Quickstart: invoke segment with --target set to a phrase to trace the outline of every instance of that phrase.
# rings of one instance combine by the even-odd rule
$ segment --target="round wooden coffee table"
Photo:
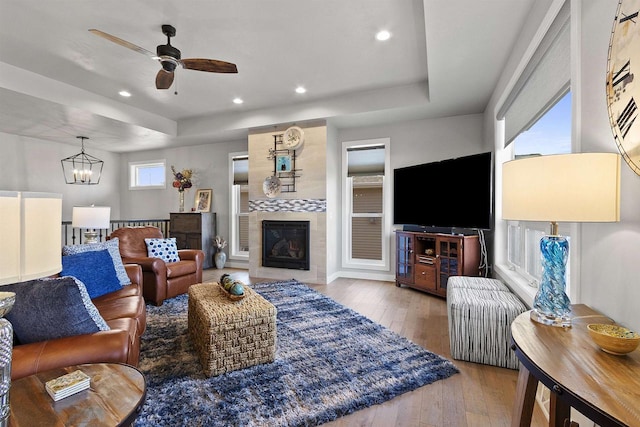
[[[9,426],[19,427],[41,425],[57,425],[124,426],[131,425],[136,418],[145,400],[146,394],[146,382],[142,373],[131,365],[112,363],[100,363],[96,364],[85,364],[50,370],[12,381],[9,396],[11,409],[9,421]],[[79,369],[91,378],[90,388],[57,401],[53,400],[45,389],[45,383],[50,380]]]

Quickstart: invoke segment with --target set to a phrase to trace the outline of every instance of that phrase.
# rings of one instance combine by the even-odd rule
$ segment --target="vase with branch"
[[[218,250],[214,256],[214,261],[217,269],[223,269],[226,261],[226,254],[223,250],[227,245],[226,240],[220,236],[216,236],[214,240],[214,244]]]
[[[177,171],[172,164],[171,169],[174,176],[174,180],[172,186],[178,189],[179,193],[179,212],[184,212],[184,193],[185,189],[191,188],[192,184],[191,179],[193,175],[193,169],[184,169],[181,171]]]

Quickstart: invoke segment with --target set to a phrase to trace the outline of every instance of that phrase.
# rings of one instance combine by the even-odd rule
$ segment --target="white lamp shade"
[[[615,222],[620,220],[620,155],[615,153],[575,153],[571,154],[531,157],[503,163],[503,204],[502,211],[503,219],[518,220],[562,222]]]
[[[88,207],[73,207],[72,216],[72,227],[90,229],[108,229],[110,224],[110,207],[102,207],[90,206]]]
[[[27,192],[0,191],[0,285],[25,281],[52,275],[61,271],[61,246],[62,194]]]

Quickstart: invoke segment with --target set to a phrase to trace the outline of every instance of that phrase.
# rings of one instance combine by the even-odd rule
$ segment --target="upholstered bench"
[[[519,365],[518,360],[511,348],[511,324],[517,316],[527,310],[526,306],[503,283],[496,279],[476,277],[451,276],[447,284],[447,306],[451,355],[454,359],[474,362],[512,369],[518,369]]]
[[[205,283],[190,286],[188,290],[188,331],[204,370],[205,375],[209,377],[260,364],[274,362],[276,349],[276,307],[245,285],[245,298],[239,301],[233,301],[227,297],[221,287],[216,283]]]

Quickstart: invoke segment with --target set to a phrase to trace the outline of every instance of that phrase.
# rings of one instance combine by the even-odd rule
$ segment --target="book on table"
[[[75,371],[46,382],[45,385],[46,390],[53,400],[57,401],[86,389],[90,388],[90,377],[80,370]]]

